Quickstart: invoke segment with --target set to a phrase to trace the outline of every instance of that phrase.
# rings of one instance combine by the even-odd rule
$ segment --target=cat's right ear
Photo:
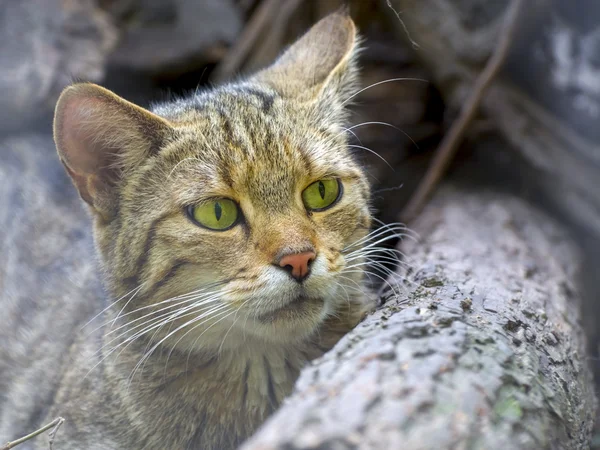
[[[63,91],[57,103],[54,121],[54,137],[59,156],[83,199],[91,206],[93,210],[108,220],[115,214],[117,189],[126,170],[134,167],[162,147],[172,132],[172,128],[167,121],[123,99],[109,91],[96,85],[85,83],[70,86]]]
[[[257,73],[254,78],[275,88],[282,96],[303,101],[317,101],[325,107],[343,106],[344,101],[357,90],[358,80],[357,58],[360,47],[356,28],[346,9],[343,8],[325,17],[318,22],[280,56],[273,65]]]

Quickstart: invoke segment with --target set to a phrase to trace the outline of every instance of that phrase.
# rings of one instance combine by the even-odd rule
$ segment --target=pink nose
[[[282,257],[279,261],[279,266],[290,273],[292,277],[298,281],[302,281],[309,275],[310,269],[310,264],[316,257],[315,252],[311,251],[289,254]]]

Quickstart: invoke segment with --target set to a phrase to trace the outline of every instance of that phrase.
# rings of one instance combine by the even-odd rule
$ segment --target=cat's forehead
[[[272,91],[261,87],[248,85],[231,87],[191,99],[184,104],[175,104],[170,111],[156,111],[178,124],[178,138],[169,151],[171,163],[180,165],[182,170],[191,172],[207,186],[225,183],[235,188],[242,187],[255,190],[263,195],[290,189],[291,185],[301,179],[309,179],[348,169],[351,162],[349,156],[344,150],[344,135],[338,130],[311,120],[309,108],[285,100]]]
[[[223,86],[215,89],[196,93],[192,96],[186,97],[167,103],[156,105],[152,108],[153,112],[177,124],[182,123],[201,126],[205,120],[218,116],[241,120],[255,116],[262,116],[276,120],[286,110],[281,108],[285,102],[278,92],[263,84],[249,83],[238,83]]]

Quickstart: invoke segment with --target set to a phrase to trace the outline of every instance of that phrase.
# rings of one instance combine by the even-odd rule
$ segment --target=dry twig
[[[506,14],[500,33],[500,41],[488,61],[483,71],[477,79],[471,94],[462,108],[459,117],[452,125],[440,144],[431,164],[422,181],[401,214],[401,221],[410,222],[418,215],[432,192],[447,169],[466,130],[476,114],[484,94],[494,78],[498,73],[508,53],[514,34],[523,0],[513,0]]]
[[[285,45],[286,35],[289,31],[289,24],[298,8],[304,0],[287,0],[281,3],[280,8],[269,27],[268,34],[268,39],[264,39],[256,45],[252,52],[244,63],[244,66],[250,73],[262,67],[267,63],[275,59]]]
[[[55,436],[58,430],[65,420],[65,419],[61,417],[57,417],[56,419],[44,426],[28,435],[14,441],[8,442],[4,446],[0,447],[0,450],[8,450],[29,440],[41,434],[50,429],[52,429],[49,434],[49,449],[53,450],[53,445]]]
[[[281,0],[265,0],[259,5],[234,45],[215,70],[212,76],[215,81],[222,81],[228,78],[240,68],[254,45],[263,32],[275,16],[281,7]]]

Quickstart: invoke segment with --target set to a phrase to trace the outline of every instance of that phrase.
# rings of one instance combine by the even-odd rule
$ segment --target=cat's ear
[[[60,159],[71,177],[81,196],[94,210],[106,218],[110,217],[114,212],[116,204],[116,191],[125,171],[139,164],[162,146],[172,130],[167,121],[123,99],[109,91],[96,85],[85,83],[71,86],[63,91],[56,106],[54,122],[54,137]]]
[[[357,90],[357,60],[359,45],[356,28],[346,9],[340,9],[319,21],[303,36],[284,52],[275,63],[257,74],[255,79],[273,86],[282,96],[305,100],[330,100],[340,104]]]

